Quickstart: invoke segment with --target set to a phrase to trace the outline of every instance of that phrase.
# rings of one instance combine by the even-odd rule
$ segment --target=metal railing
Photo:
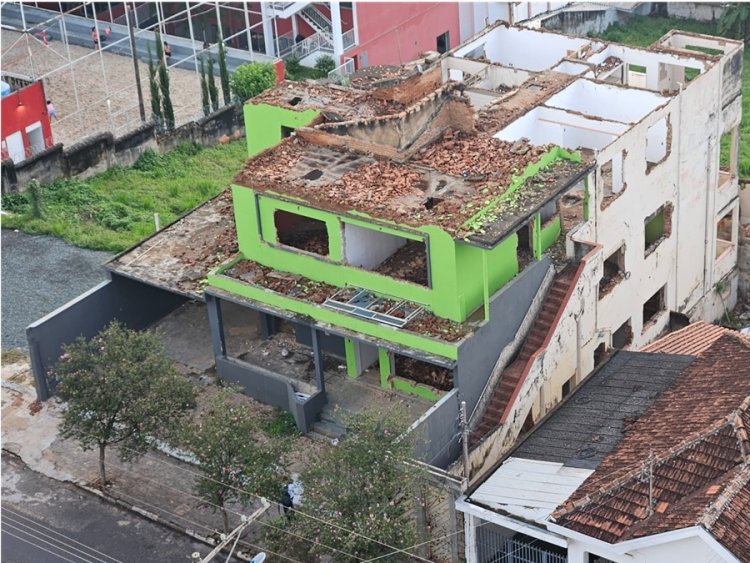
[[[353,74],[356,70],[354,60],[353,58],[346,58],[343,64],[328,73],[328,78],[333,80]]]
[[[281,50],[280,56],[284,58],[294,56],[299,59],[302,59],[309,55],[319,51],[333,53],[333,46],[331,40],[322,34],[316,33],[301,41],[288,47],[287,51]]]
[[[483,526],[476,529],[477,537],[477,549],[478,561],[484,563],[567,563],[568,559],[566,555],[558,553],[541,545],[534,545],[541,542],[539,540],[521,541],[510,538],[487,526]]]
[[[343,50],[345,51],[351,48],[356,45],[356,36],[354,28],[342,33]]]
[[[325,15],[312,5],[308,5],[299,12],[299,13],[309,24],[320,32],[330,34],[333,28],[332,23]]]

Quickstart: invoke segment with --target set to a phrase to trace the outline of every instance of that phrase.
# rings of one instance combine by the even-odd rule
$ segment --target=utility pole
[[[221,534],[221,541],[206,557],[202,558],[198,552],[194,552],[191,556],[193,562],[200,563],[210,563],[225,548],[232,544],[226,559],[226,563],[230,561],[239,540],[243,531],[270,507],[270,503],[266,499],[262,498],[260,507],[249,516],[241,516],[241,523],[233,530],[228,534]],[[265,552],[259,552],[251,561],[251,563],[261,563],[265,560],[266,556]]]
[[[146,117],[142,90],[139,71],[138,60],[133,24],[133,21],[130,15],[132,8],[131,4],[126,3],[126,16],[128,28],[135,75],[136,86],[137,90],[140,116],[142,123],[146,123]]]
[[[465,482],[467,486],[470,478],[469,451],[469,434],[468,423],[466,415],[466,402],[461,400],[460,407],[460,419],[462,434],[463,460],[464,464],[464,474]]]

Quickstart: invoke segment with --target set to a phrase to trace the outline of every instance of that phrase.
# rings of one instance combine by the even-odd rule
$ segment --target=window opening
[[[562,385],[562,391],[561,389],[562,397],[563,399],[568,396],[575,385],[575,376],[574,376],[570,378]]]
[[[287,211],[277,210],[274,215],[274,220],[278,242],[284,245],[324,256],[329,255],[329,238],[326,223],[322,221]]]
[[[671,124],[668,117],[664,117],[651,126],[647,131],[646,140],[646,174],[650,173],[653,168],[665,160],[669,156],[671,145]]]
[[[294,128],[291,127],[281,126],[281,135],[282,139],[290,137],[294,132]]]
[[[533,224],[527,224],[520,228],[516,233],[518,238],[517,249],[517,256],[519,271],[523,270],[524,268],[534,260],[533,253],[533,249],[531,245],[531,236],[530,232]]]
[[[645,332],[648,324],[653,322],[660,312],[665,309],[665,286],[663,286],[650,298],[643,304],[643,328]]]
[[[735,230],[733,218],[733,210],[731,210],[720,219],[716,226],[716,255],[715,257],[717,260],[733,248],[734,244],[733,243],[734,238],[733,235]]]
[[[625,247],[623,244],[605,260],[603,266],[604,272],[599,284],[599,299],[611,292],[617,284],[625,278],[625,268],[624,264],[625,256]]]
[[[627,150],[622,150],[619,154],[612,159],[608,161],[600,167],[600,175],[602,183],[602,199],[600,207],[603,212],[616,198],[623,193],[626,187],[624,180],[624,165],[627,154]]]
[[[415,240],[389,233],[344,222],[343,226],[344,258],[348,264],[394,278],[425,286],[429,286],[427,245],[423,240]]]
[[[448,31],[436,37],[436,49],[440,54],[447,52],[450,48],[450,42],[449,33]]]
[[[606,357],[606,345],[603,341],[594,351],[594,367],[598,367]]]
[[[669,237],[671,233],[671,226],[672,204],[666,204],[645,220],[644,225],[644,244],[645,254],[648,255],[665,239]]]
[[[420,360],[398,354],[394,354],[395,375],[419,383],[444,391],[449,391],[453,389],[453,376],[452,371],[447,368],[428,363]]]
[[[619,327],[612,335],[612,346],[616,349],[623,349],[631,344],[633,335],[632,330],[631,320],[629,319]]]

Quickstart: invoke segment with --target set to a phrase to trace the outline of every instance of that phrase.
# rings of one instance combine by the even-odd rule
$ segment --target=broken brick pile
[[[319,282],[314,281],[300,275],[277,271],[250,260],[241,260],[224,272],[226,276],[268,289],[272,291],[317,304],[320,304],[333,295],[342,288]],[[470,327],[450,320],[438,317],[431,313],[424,311],[408,322],[402,329],[449,342],[455,342],[461,339],[471,331]]]

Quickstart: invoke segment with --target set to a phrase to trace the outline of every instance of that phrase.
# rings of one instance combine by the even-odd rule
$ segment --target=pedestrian
[[[93,44],[93,48],[96,49],[99,47],[99,35],[97,30],[95,26],[91,28],[91,37]]]
[[[51,119],[59,120],[54,106],[51,100],[47,100],[46,103],[47,111],[50,118]]]
[[[293,504],[292,497],[290,493],[290,484],[283,486],[282,492],[281,503],[285,515],[288,515],[288,510],[294,506]]]
[[[164,51],[165,63],[168,63],[172,53],[171,47],[165,40],[164,43]]]
[[[108,40],[111,33],[111,26],[107,26],[109,27],[105,28],[103,36],[101,38],[101,42],[104,43]]]

